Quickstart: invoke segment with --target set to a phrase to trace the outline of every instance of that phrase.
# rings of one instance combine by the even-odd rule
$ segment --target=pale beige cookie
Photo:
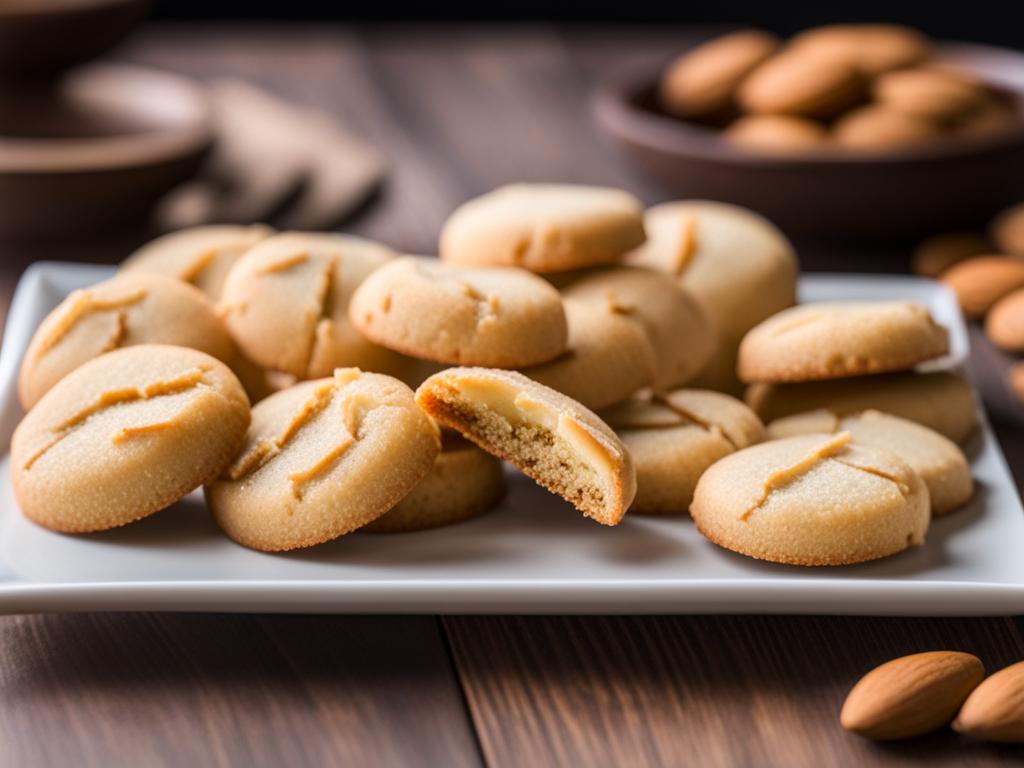
[[[684,53],[671,63],[664,73],[659,84],[659,95],[662,104],[667,111],[684,118],[708,117],[724,113],[733,106],[736,90],[745,77],[778,49],[780,42],[776,36],[760,30],[750,29],[730,33],[705,42]]]
[[[702,370],[715,351],[715,339],[706,317],[692,296],[674,280],[650,270],[627,267],[612,267],[585,272],[562,290],[564,298],[585,302],[634,319],[643,326],[654,350],[657,369],[654,384],[657,389],[671,388],[687,383]]]
[[[973,494],[973,481],[967,459],[956,444],[936,431],[912,421],[873,410],[840,418],[828,410],[823,409],[781,418],[769,424],[767,428],[768,439],[780,439],[804,434],[849,432],[856,444],[896,453],[923,479],[929,490],[932,515],[941,515],[963,506]]]
[[[700,532],[717,545],[762,560],[805,566],[844,565],[881,558],[923,543],[930,521],[928,489],[919,475],[895,454],[854,444],[848,431],[833,435],[809,435],[768,442],[733,453],[711,466],[699,480],[690,511]]]
[[[983,107],[989,98],[989,90],[983,86],[952,73],[933,68],[915,68],[887,73],[878,78],[873,86],[873,95],[877,102],[895,111],[931,120],[944,121],[954,120]]]
[[[911,114],[904,113],[883,105],[870,105],[847,112],[834,123],[832,135],[837,146],[854,151],[893,151],[931,142],[944,136],[942,127],[933,121]]]
[[[17,427],[11,444],[11,470],[15,497],[26,516],[45,527],[62,532],[88,532],[114,528],[142,518],[167,507],[219,473],[238,453],[250,420],[249,403],[236,377],[224,364],[203,352],[176,346],[140,345],[112,351],[79,366],[48,391]]]
[[[193,284],[215,301],[219,298],[226,278],[237,259],[254,245],[273,234],[273,228],[260,224],[246,226],[236,225],[213,225],[190,228],[166,234],[141,247],[128,257],[121,267],[123,272],[135,271],[154,272]]]
[[[1024,286],[1024,260],[995,255],[983,255],[967,259],[953,266],[942,274],[941,279],[956,295],[961,308],[968,317],[976,318],[985,314],[999,299]]]
[[[644,241],[642,206],[634,196],[619,189],[572,185],[540,184],[516,184],[503,187],[462,204],[445,222],[440,238],[440,258],[446,262],[466,266],[517,266],[535,272],[555,272],[609,263]]]
[[[739,86],[737,99],[746,112],[757,114],[782,114],[824,119],[833,117],[862,100],[866,90],[866,79],[854,63],[841,56],[804,55],[794,51],[784,51],[759,65]]]
[[[45,318],[34,335],[25,354],[18,380],[19,399],[26,411],[63,377],[87,361],[114,349],[142,344],[166,344],[192,348],[208,353],[233,367],[237,354],[236,349],[209,301],[201,291],[176,279],[143,272],[125,273],[89,288],[74,291]]]
[[[655,352],[642,325],[634,320],[631,313],[624,313],[611,305],[566,299],[564,304],[569,330],[568,350],[547,364],[524,369],[522,373],[534,380],[566,395],[594,411],[609,407],[625,400],[637,391],[654,383],[657,370]]]
[[[516,372],[479,368],[452,368],[431,377],[417,390],[416,399],[425,412],[442,424],[456,430],[485,450],[510,462],[542,486],[566,499],[585,515],[605,525],[618,525],[633,499],[636,491],[636,474],[628,452],[613,431],[597,416],[575,401]]]
[[[688,511],[698,479],[708,467],[723,456],[763,440],[763,426],[755,414],[741,402],[725,394],[704,390],[680,389],[651,398],[637,398],[603,413],[602,417],[617,433],[632,457],[637,472],[637,493],[629,512],[641,514],[684,514]]]
[[[818,409],[827,409],[842,417],[872,408],[925,425],[958,443],[963,443],[977,425],[977,407],[971,385],[961,376],[946,371],[925,374],[911,373],[883,374],[826,381],[785,384],[753,384],[746,390],[745,400],[766,424],[781,417]]]
[[[390,377],[349,368],[336,370],[332,378],[304,382],[270,396],[253,408],[253,422],[241,453],[216,481],[206,486],[206,498],[214,519],[229,537],[244,546],[263,551],[282,551],[321,544],[368,524],[386,513],[428,475],[440,450],[439,430],[414,403],[412,390]]]
[[[789,47],[802,53],[844,57],[851,61],[866,75],[870,77],[923,62],[931,55],[932,45],[926,37],[912,28],[890,24],[837,24],[811,28],[793,37],[789,43]]]
[[[993,220],[990,226],[990,233],[993,241],[1001,252],[1016,256],[1024,257],[1024,203],[1019,203],[999,213]]]
[[[913,252],[911,261],[913,273],[927,277],[937,278],[954,265],[972,257],[992,252],[992,248],[987,239],[979,234],[971,232],[950,232],[930,237],[921,242]]]
[[[801,305],[781,312],[758,325],[746,335],[741,343],[738,360],[739,378],[746,382],[791,382],[839,378],[910,369],[919,363],[947,354],[949,349],[948,332],[933,320],[927,308],[916,303],[888,301],[884,302],[825,302]]]
[[[390,260],[395,254],[383,245],[342,234],[288,232],[272,236],[247,252],[236,264],[225,283],[219,306],[230,333],[247,357],[264,368],[289,373],[303,380],[328,376],[338,366],[353,366],[373,371],[398,374],[408,365],[404,358],[365,339],[348,320],[348,301],[358,286],[370,273]]]
[[[723,136],[735,145],[751,150],[775,153],[795,153],[819,150],[828,145],[830,141],[828,131],[821,123],[802,117],[783,115],[749,115],[736,120],[723,132]]]
[[[438,455],[430,472],[396,505],[384,515],[360,530],[375,533],[402,533],[440,527],[464,521],[491,509],[503,495],[505,488],[504,474],[501,461],[454,433],[446,430],[442,433],[442,451]]]
[[[544,363],[566,351],[568,329],[560,295],[548,282],[525,270],[510,268],[469,268],[448,264],[432,258],[407,256],[395,260],[372,275],[354,292],[349,307],[350,322],[365,337],[382,346],[418,358],[444,363],[514,368]]]
[[[673,274],[699,303],[718,338],[718,350],[694,384],[708,388],[739,392],[740,388],[735,372],[737,351],[741,340],[748,330],[766,318],[794,304],[796,296],[797,261],[793,247],[781,232],[764,217],[741,207],[710,201],[677,201],[654,206],[646,212],[645,223],[649,236],[648,243],[627,256],[628,263]]]

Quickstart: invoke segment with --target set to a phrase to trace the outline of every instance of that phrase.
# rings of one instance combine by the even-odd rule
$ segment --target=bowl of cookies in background
[[[872,24],[811,28],[787,40],[759,30],[743,30],[716,37],[682,53],[658,72],[601,88],[594,102],[598,120],[640,167],[661,181],[669,195],[722,200],[756,209],[792,235],[817,241],[902,242],[947,228],[979,226],[995,211],[1024,197],[1024,119],[1022,115],[1024,55],[1008,50],[969,44],[936,42],[905,26]]]

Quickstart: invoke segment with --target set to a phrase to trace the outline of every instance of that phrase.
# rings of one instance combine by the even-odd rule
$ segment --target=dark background
[[[254,0],[243,3],[225,0],[165,0],[156,2],[155,16],[162,18],[181,19],[327,19],[349,21],[525,21],[548,20],[571,22],[651,24],[713,24],[754,25],[787,34],[811,25],[847,21],[886,21],[910,24],[938,37],[978,41],[1024,47],[1024,0],[989,0],[940,3],[917,0],[828,0],[782,3],[753,0],[699,2],[639,0],[611,3],[563,3],[526,1],[442,5],[410,1],[328,3],[311,0]]]

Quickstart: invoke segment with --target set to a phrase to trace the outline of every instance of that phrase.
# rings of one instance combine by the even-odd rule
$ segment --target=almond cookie
[[[893,70],[915,65],[927,59],[931,54],[932,46],[927,38],[915,30],[904,26],[888,24],[837,24],[812,28],[793,37],[788,44],[790,48],[804,54],[819,54],[844,57],[855,64],[865,75],[872,77]]]
[[[429,473],[441,448],[438,428],[416,407],[411,389],[392,377],[347,368],[336,370],[332,378],[304,382],[268,397],[253,409],[253,422],[240,455],[218,480],[206,486],[206,498],[214,519],[229,537],[244,546],[263,551],[282,551],[321,544],[368,524],[386,513]]]
[[[369,277],[353,294],[348,313],[352,325],[370,341],[414,357],[442,363],[514,368],[546,363],[566,350],[568,329],[560,295],[548,282],[525,270],[510,268],[465,268],[441,262],[432,258],[407,256],[395,260]]]
[[[784,114],[823,119],[829,119],[864,99],[867,81],[855,64],[841,56],[803,55],[795,51],[786,51],[767,60],[753,71],[740,86],[738,93],[739,104],[747,111],[756,114]]]
[[[835,122],[832,135],[837,145],[850,150],[873,151],[888,151],[924,143],[943,137],[942,127],[933,122],[915,115],[898,111],[883,105],[871,105],[850,111]]]
[[[762,443],[726,456],[708,469],[699,480],[690,511],[700,532],[717,545],[759,559],[804,566],[844,565],[881,558],[923,543],[930,520],[928,489],[920,477],[897,455],[852,443],[849,432],[832,435],[809,435]]]
[[[535,272],[556,272],[612,262],[644,241],[642,206],[635,197],[622,190],[600,187],[546,184],[516,184],[503,187],[462,204],[446,221],[440,236],[440,258],[446,262],[466,266],[516,266]]]
[[[873,409],[904,418],[926,426],[958,443],[963,443],[977,425],[977,406],[970,384],[960,376],[946,371],[925,374],[909,373],[885,374],[825,381],[787,384],[753,384],[747,390],[744,399],[766,424],[781,417],[818,409],[827,409],[841,417],[866,410]]]
[[[942,274],[941,280],[956,293],[961,308],[965,315],[972,318],[981,317],[1002,297],[1024,286],[1024,260],[993,255],[970,258],[955,265]]]
[[[374,533],[392,533],[409,532],[439,527],[464,521],[491,509],[505,492],[505,480],[501,461],[454,433],[444,429],[442,436],[442,451],[438,455],[431,470],[416,487],[386,514],[372,522],[361,530]]]
[[[933,68],[918,68],[887,73],[878,78],[873,87],[874,98],[881,104],[895,111],[935,121],[951,121],[983,106],[989,97],[988,91],[985,87],[949,72]]]
[[[746,382],[788,382],[829,379],[910,369],[919,363],[947,354],[949,347],[947,331],[935,322],[925,307],[913,302],[825,302],[803,305],[780,312],[757,326],[744,337],[739,350],[738,371],[740,379]]]
[[[657,369],[654,384],[655,388],[664,389],[688,383],[707,363],[716,349],[714,335],[703,312],[691,295],[675,281],[652,271],[628,267],[614,267],[585,272],[563,289],[563,296],[568,299],[585,302],[634,319],[642,325],[654,350]]]
[[[780,153],[809,151],[820,149],[828,144],[830,139],[828,132],[821,123],[801,117],[782,115],[750,115],[736,120],[724,131],[723,136],[731,142],[746,149]]]
[[[926,277],[937,278],[954,265],[972,257],[992,252],[992,249],[986,238],[977,233],[967,232],[952,232],[932,236],[921,242],[914,251],[911,260],[913,273]]]
[[[629,512],[641,514],[684,514],[688,511],[698,479],[708,467],[723,456],[763,440],[764,429],[756,415],[741,402],[725,394],[705,390],[679,389],[666,394],[632,400],[602,414],[603,418],[616,432],[630,453],[637,471],[637,493]]]
[[[47,316],[37,330],[25,354],[18,380],[18,393],[22,405],[27,411],[63,377],[84,363],[102,354],[118,348],[142,344],[165,344],[193,348],[207,353],[230,365],[234,364],[237,352],[212,305],[200,290],[173,278],[142,272],[122,274],[89,288],[74,291]]]
[[[1024,256],[1024,203],[1020,203],[1003,211],[995,217],[990,226],[990,233],[993,241],[1001,252],[1016,256]]]
[[[636,474],[628,452],[613,431],[597,416],[575,401],[516,372],[479,368],[452,368],[431,377],[417,390],[416,400],[427,413],[443,425],[453,428],[488,452],[507,460],[546,489],[566,499],[585,515],[605,525],[618,525],[633,499],[636,491]]]
[[[718,341],[718,350],[694,383],[707,388],[736,392],[741,390],[735,373],[737,349],[745,333],[766,318],[794,304],[796,296],[797,261],[793,247],[781,232],[764,217],[741,207],[710,201],[675,201],[652,207],[646,211],[645,223],[649,236],[649,242],[626,257],[629,263],[665,272],[676,277],[698,302],[712,326]]]
[[[821,409],[778,419],[767,426],[768,439],[780,439],[804,434],[849,432],[856,444],[888,451],[898,455],[921,476],[929,490],[932,515],[941,515],[963,506],[973,494],[973,481],[967,459],[957,445],[938,432],[909,420],[872,410],[840,418],[828,410]]]
[[[530,378],[566,395],[593,410],[603,409],[624,401],[637,391],[654,383],[657,369],[654,350],[642,325],[609,304],[595,304],[566,298],[564,304],[569,330],[568,351],[546,364],[525,369],[521,371]]]
[[[63,378],[39,400],[15,431],[10,452],[14,494],[25,515],[42,526],[61,532],[91,532],[122,526],[165,508],[221,472],[240,450],[250,418],[249,403],[237,378],[224,364],[203,352],[176,346],[138,345],[110,352],[85,363]]]
[[[376,243],[341,234],[291,232],[278,234],[261,242],[240,258],[226,280],[219,308],[231,334],[246,356],[264,368],[289,373],[303,380],[330,376],[336,366],[353,366],[386,373],[400,373],[408,363],[402,357],[365,339],[348,320],[349,297],[367,276],[395,256],[391,250]]]
[[[739,31],[718,37],[699,45],[677,58],[664,73],[659,86],[660,101],[667,111],[684,118],[696,118],[713,116],[725,113],[733,106],[736,90],[745,77],[778,49],[780,42],[776,36],[763,31],[751,29]]]
[[[189,228],[164,235],[136,250],[121,266],[122,271],[154,272],[193,284],[215,301],[219,298],[226,278],[237,259],[254,245],[270,236],[274,231],[265,225],[258,224],[249,226],[229,225],[214,225]]]

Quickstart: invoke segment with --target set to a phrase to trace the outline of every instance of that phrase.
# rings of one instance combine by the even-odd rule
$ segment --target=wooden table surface
[[[1013,619],[920,619],[819,617],[363,617],[154,614],[21,615],[0,618],[0,766],[298,765],[578,766],[689,765],[956,765],[983,766],[1019,764],[1020,751],[968,742],[947,731],[904,744],[875,745],[841,731],[837,712],[848,687],[864,670],[894,655],[947,647],[977,653],[991,670],[1024,657],[1022,626]],[[653,203],[660,193],[625,165],[591,121],[588,102],[593,83],[610,72],[661,61],[694,34],[683,30],[570,30],[551,28],[353,28],[323,25],[297,28],[150,27],[119,56],[201,77],[228,74],[249,78],[296,101],[326,109],[385,150],[394,165],[384,192],[347,228],[411,252],[430,252],[443,218],[460,200],[511,180],[558,180],[623,185]],[[7,249],[3,253],[0,293],[5,307],[23,263],[37,252]],[[1024,467],[1024,437],[1010,427],[999,432],[1013,464]],[[804,252],[805,267],[861,268]]]

